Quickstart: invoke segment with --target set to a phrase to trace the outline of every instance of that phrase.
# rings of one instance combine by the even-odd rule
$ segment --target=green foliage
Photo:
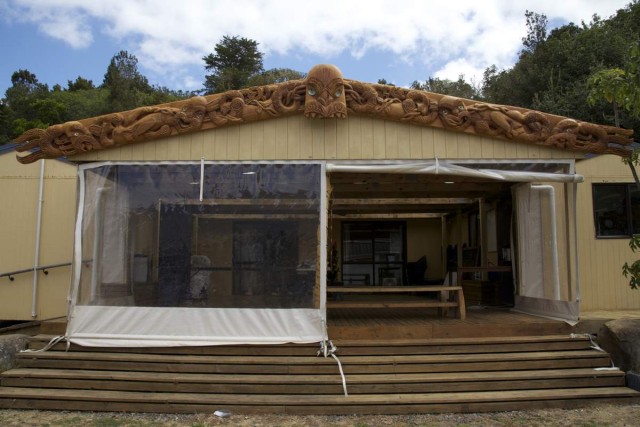
[[[10,141],[12,135],[11,128],[13,121],[13,112],[4,102],[0,102],[0,145],[4,144]]]
[[[414,81],[411,85],[412,89],[422,90],[430,92],[470,99],[480,99],[480,91],[465,80],[464,75],[459,75],[458,80],[454,81],[447,79],[434,78],[430,77],[424,82]]]
[[[614,112],[614,121],[617,127],[620,123],[620,108],[624,109],[632,118],[640,118],[640,42],[637,42],[630,48],[628,58],[624,65],[624,69],[618,68],[603,69],[595,72],[588,78],[587,85],[590,91],[587,100],[591,106],[600,102],[605,101],[613,106]]]
[[[548,19],[544,14],[540,14],[527,10],[526,9],[525,14],[527,30],[527,35],[522,40],[524,49],[530,52],[535,51],[536,47],[545,41],[547,37],[547,29]]]
[[[625,64],[629,62],[629,49],[640,36],[640,4],[636,1],[621,9],[611,18],[604,20],[594,14],[590,23],[571,23],[547,32],[547,21],[546,16],[527,11],[525,15],[528,30],[517,62],[511,69],[500,70],[493,66],[486,69],[483,78],[482,96],[489,102],[530,108],[592,122],[614,125],[616,116],[613,105],[603,100],[591,104],[586,102],[591,90],[588,84],[589,77],[601,70],[618,68],[626,71]],[[620,124],[628,128],[633,128],[640,134],[640,120],[623,109],[619,113]]]
[[[205,77],[205,92],[209,94],[247,87],[251,77],[263,72],[263,54],[258,49],[258,43],[253,40],[237,36],[223,36],[222,40],[215,45],[215,53],[211,53],[203,58],[205,65],[205,69],[212,72]]]
[[[106,73],[103,85],[96,88],[92,81],[79,76],[74,81],[68,80],[66,90],[57,83],[50,92],[47,85],[40,84],[36,76],[27,70],[18,70],[12,74],[12,85],[5,93],[5,97],[0,101],[0,145],[10,141],[29,129],[36,128],[45,128],[53,124],[93,117],[115,111],[121,111],[147,105],[161,104],[193,96],[191,92],[174,91],[163,87],[151,87],[144,76],[137,70],[137,58],[122,50],[112,58]]]
[[[92,81],[78,76],[75,81],[68,80],[67,89],[69,91],[89,90],[96,89]]]

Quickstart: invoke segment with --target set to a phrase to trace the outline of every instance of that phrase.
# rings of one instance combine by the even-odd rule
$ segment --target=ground
[[[89,412],[0,410],[0,425],[4,427],[15,426],[67,426],[108,427],[131,426],[139,427],[158,426],[186,426],[197,427],[220,426],[259,427],[300,427],[304,426],[319,427],[333,426],[346,427],[410,426],[414,427],[459,426],[524,426],[528,427],[543,426],[566,426],[585,427],[608,426],[638,426],[640,418],[640,401],[638,404],[616,405],[593,405],[587,408],[566,410],[554,409],[489,413],[385,416],[300,416],[278,415],[248,415],[232,414],[227,418],[221,418],[211,414],[185,415],[150,414],[94,413]]]

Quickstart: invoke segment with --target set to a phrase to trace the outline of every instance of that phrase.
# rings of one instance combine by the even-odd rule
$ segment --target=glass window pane
[[[372,239],[371,228],[370,223],[362,223],[343,223],[343,230],[344,235],[343,246],[343,263],[362,262],[373,262]]]
[[[403,243],[403,234],[402,225],[398,223],[386,223],[374,228],[374,233],[375,239],[374,243],[375,251],[375,261],[385,263],[402,261]]]
[[[626,184],[616,185],[605,185],[593,185],[594,212],[596,235],[600,237],[605,236],[629,236],[629,232],[627,210],[626,199],[627,201],[627,191]]]
[[[636,184],[629,184],[630,194],[631,217],[633,234],[640,234],[640,191]]]

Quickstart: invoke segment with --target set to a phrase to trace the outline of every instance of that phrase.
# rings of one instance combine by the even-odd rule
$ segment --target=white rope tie
[[[325,340],[320,343],[320,350],[317,351],[317,356],[323,355],[326,359],[329,356],[333,357],[337,363],[341,377],[342,381],[344,395],[348,396],[346,380],[341,363],[339,359],[335,354],[337,347],[333,344],[331,340]]]
[[[63,340],[65,340],[65,336],[56,336],[49,341],[49,343],[42,348],[37,350],[27,349],[21,351],[21,352],[28,353],[32,353],[43,352],[47,351]],[[68,341],[66,351],[68,351],[70,343]]]
[[[582,334],[575,334],[573,333],[569,335],[572,338],[583,338],[585,337],[589,339],[590,343],[590,348],[602,352],[607,352],[599,346],[594,340],[594,336],[590,334],[586,333]]]
[[[591,343],[590,348],[601,352],[608,353],[598,345],[594,340],[594,335],[586,333],[582,334],[575,334],[573,333],[569,335],[572,338],[580,338],[587,337]],[[594,368],[594,370],[600,371],[611,370],[620,370],[615,365],[612,358],[610,356],[611,367]]]

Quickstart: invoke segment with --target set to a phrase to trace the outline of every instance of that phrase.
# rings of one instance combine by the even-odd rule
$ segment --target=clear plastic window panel
[[[319,164],[206,164],[201,182],[201,164],[119,164],[102,166],[85,170],[85,194],[82,229],[82,270],[76,302],[81,305],[99,305],[157,307],[277,308],[316,308],[319,300],[319,273],[318,268],[321,168]]]

